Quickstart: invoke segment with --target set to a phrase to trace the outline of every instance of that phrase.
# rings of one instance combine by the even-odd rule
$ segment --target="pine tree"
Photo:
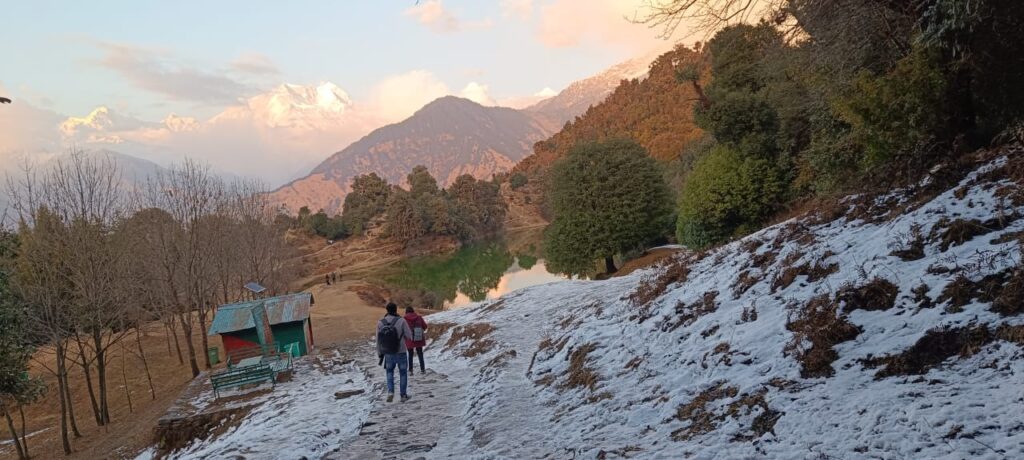
[[[549,202],[555,217],[545,236],[545,244],[548,267],[556,271],[573,274],[588,274],[594,272],[594,261],[604,259],[606,272],[615,272],[614,256],[638,248],[668,233],[672,205],[669,191],[657,164],[638,143],[630,140],[613,140],[605,142],[579,145],[553,167],[550,178]]]

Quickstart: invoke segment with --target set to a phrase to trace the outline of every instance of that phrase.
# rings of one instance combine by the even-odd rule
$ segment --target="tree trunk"
[[[89,397],[97,426],[101,426],[104,424],[101,414],[100,407],[97,401],[92,383],[92,379],[89,361],[86,355],[85,348],[82,344],[81,339],[76,335],[76,343],[78,347],[80,360],[79,364],[82,367]]]
[[[191,315],[189,311],[178,316],[184,334],[189,356],[189,362],[192,372],[193,378],[199,375],[200,371],[198,365],[194,346],[192,338],[192,332]]]
[[[21,431],[22,445],[27,459],[30,457],[29,449],[27,443],[26,420],[24,409],[23,405],[19,404],[18,407],[20,416],[21,426]]]
[[[207,330],[206,321],[207,314],[204,307],[200,305],[199,310],[199,320],[202,333],[201,334],[202,349],[205,365],[205,369],[209,370],[211,367],[210,357],[208,351],[209,347],[207,334],[204,332]]]
[[[148,367],[148,363],[146,358],[141,340],[141,331],[140,333],[141,326],[137,326],[136,331],[137,345],[147,378],[149,386],[151,393],[151,400],[155,400],[155,391],[152,379],[151,373]]]
[[[131,400],[130,390],[127,378],[126,365],[126,358],[125,356],[126,352],[124,343],[122,340],[121,344],[122,371],[122,375],[125,392],[130,414],[134,412],[133,409],[132,398]]]
[[[110,422],[109,407],[107,393],[107,383],[106,368],[107,364],[106,359],[106,351],[103,347],[102,336],[102,331],[97,329],[93,331],[93,340],[96,347],[95,353],[97,373],[97,378],[99,389],[99,403],[103,422],[106,424]]]
[[[173,316],[170,321],[170,331],[173,336],[174,342],[175,347],[177,351],[177,355],[180,365],[184,364],[183,356],[178,337],[176,330],[177,330],[176,323],[175,325]]]
[[[19,459],[24,460],[28,459],[27,453],[23,447],[22,443],[12,417],[11,418],[10,412],[6,405],[0,402],[0,411],[2,411],[7,422]]]
[[[60,428],[61,438],[63,451],[67,455],[71,453],[71,448],[68,436],[67,409],[66,394],[64,387],[65,383],[63,376],[65,371],[64,366],[64,356],[65,350],[62,345],[58,343],[56,347],[56,351],[58,387],[61,417]]]
[[[610,274],[614,273],[618,270],[615,265],[614,258],[613,256],[606,256],[605,259],[606,273]]]
[[[77,426],[77,421],[74,410],[73,398],[70,390],[70,386],[66,369],[62,380],[64,383],[63,387],[66,399],[67,399],[67,408],[69,421],[74,437],[78,438],[83,436]]]
[[[165,330],[165,334],[167,349],[168,357],[172,357],[173,353],[171,344],[171,340],[170,331],[165,322],[164,324]]]

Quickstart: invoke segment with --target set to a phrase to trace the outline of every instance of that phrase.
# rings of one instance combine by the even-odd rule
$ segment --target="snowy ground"
[[[203,441],[197,441],[167,457],[175,459],[227,458],[289,459],[322,457],[336,448],[351,442],[372,407],[373,387],[362,368],[340,351],[333,350],[319,356],[310,356],[296,361],[291,381],[278,383],[272,391],[261,392],[267,385],[242,392],[231,391],[220,394],[224,400],[230,400],[244,393],[254,393],[255,397],[235,400],[228,407],[254,406],[250,413],[236,426],[219,435]],[[205,391],[191,403],[199,410],[206,409],[215,402],[212,391]],[[335,392],[363,390],[363,393],[342,399],[336,399]],[[142,453],[138,459],[153,458],[155,450],[151,449]]]
[[[929,299],[938,299],[944,287],[961,274],[975,280],[1021,263],[1018,242],[994,242],[999,236],[1024,230],[1024,219],[942,251],[938,239],[927,239],[922,259],[907,262],[889,254],[906,244],[915,225],[924,235],[941,234],[940,218],[986,219],[1021,212],[997,192],[1006,182],[995,184],[973,179],[1003,163],[996,161],[914,211],[880,222],[843,218],[829,222],[793,221],[774,226],[690,263],[688,280],[672,285],[645,308],[633,304],[628,296],[659,273],[649,271],[606,281],[571,281],[529,288],[477,307],[431,316],[433,323],[492,324],[496,329],[478,340],[469,338],[438,354],[454,329],[434,341],[434,365],[466,392],[457,409],[462,415],[456,426],[449,426],[430,457],[529,458],[1024,458],[1024,389],[1024,352],[1019,344],[995,340],[968,358],[953,357],[923,375],[876,377],[877,368],[868,369],[858,359],[894,354],[910,348],[927,330],[940,326],[1023,324],[1021,316],[1002,317],[976,298],[957,312],[944,303],[920,309],[911,291],[922,284]],[[810,344],[796,341],[786,325],[815,295],[832,295],[846,285],[860,286],[878,276],[899,287],[894,308],[878,311],[853,310],[847,319],[862,330],[854,339],[837,344],[832,377],[804,378],[795,355]],[[773,292],[772,283],[788,267],[804,264],[836,265],[834,272],[812,282],[803,274]],[[467,359],[463,353],[483,340],[491,340],[489,351]],[[743,271],[754,283],[743,293],[736,292]],[[776,253],[761,269],[753,268],[755,256]],[[705,293],[719,292],[706,304]],[[885,207],[899,205],[895,195]]]
[[[1020,244],[1008,236],[1024,231],[1024,206],[1013,204],[1010,182],[986,175],[1006,162],[1002,158],[981,167],[955,187],[893,216],[881,217],[879,210],[895,209],[915,197],[897,193],[869,203],[854,198],[835,216],[788,221],[706,254],[679,254],[677,263],[604,281],[567,281],[527,288],[471,307],[430,316],[432,342],[427,350],[428,373],[411,378],[409,403],[383,402],[383,375],[368,344],[358,344],[324,371],[313,368],[298,369],[296,381],[278,386],[238,428],[210,442],[194,444],[176,457],[325,458],[775,458],[787,459],[1024,458],[1024,389],[1024,336],[998,336],[999,327],[1024,325],[1022,315],[992,312],[992,299],[973,293],[958,307],[941,295],[957,282],[976,282],[1021,266]],[[975,347],[960,348],[921,372],[883,376],[872,362],[906,352],[935,327],[985,328],[990,334]],[[811,337],[795,333],[816,298],[837,308],[821,318],[855,329],[822,350]],[[855,308],[837,293],[863,287],[876,278],[891,283],[892,304]],[[999,226],[949,242],[948,235],[958,219],[985,221],[1006,215]],[[806,376],[803,356],[828,356],[822,376]],[[339,402],[332,395],[346,385],[368,392]],[[919,255],[903,258],[891,254],[916,245]],[[808,335],[833,328],[807,328]]]

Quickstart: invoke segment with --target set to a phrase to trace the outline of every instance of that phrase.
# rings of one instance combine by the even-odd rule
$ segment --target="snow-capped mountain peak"
[[[317,85],[302,85],[285,83],[265,93],[254,96],[246,100],[243,106],[229,108],[216,117],[213,121],[251,118],[259,121],[269,127],[280,128],[319,129],[325,122],[334,123],[351,110],[353,103],[349,94],[332,82],[322,82]]]

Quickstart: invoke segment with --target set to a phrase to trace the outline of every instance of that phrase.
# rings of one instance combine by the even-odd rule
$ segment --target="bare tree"
[[[659,38],[670,38],[681,25],[685,24],[690,33],[699,32],[709,34],[729,24],[768,18],[782,9],[788,0],[645,0],[630,20],[637,23],[642,23],[659,30]]]

